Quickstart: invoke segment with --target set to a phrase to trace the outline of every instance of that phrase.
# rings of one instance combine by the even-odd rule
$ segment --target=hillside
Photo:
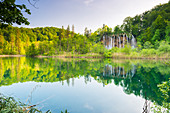
[[[114,31],[106,25],[103,27],[98,29],[93,33],[85,27],[84,35],[74,33],[74,26],[72,26],[72,31],[68,25],[67,30],[63,28],[49,27],[40,28],[42,27],[32,28],[21,28],[10,26],[4,28],[0,27],[0,54],[18,54],[31,56],[38,55],[55,55],[64,54],[65,52],[74,54],[78,54],[95,53],[103,55],[107,54],[108,50],[104,48],[103,44],[104,43],[100,41],[103,34],[111,35],[112,34],[125,34],[129,35],[133,34],[137,40],[137,45],[135,52],[139,53],[143,50],[146,55],[149,53],[142,49],[152,49],[152,53],[155,55],[160,55],[166,53],[170,53],[169,47],[170,39],[170,1],[168,3],[156,6],[152,9],[141,14],[137,15],[134,17],[126,17],[124,20],[122,25],[115,26]],[[109,50],[111,57],[113,53],[118,52],[122,52],[126,54],[130,54],[131,50],[130,51],[126,46],[126,50],[118,48],[112,48],[112,50]],[[157,53],[159,49],[159,53]]]

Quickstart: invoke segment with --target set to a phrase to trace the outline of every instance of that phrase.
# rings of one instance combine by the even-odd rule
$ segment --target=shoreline
[[[0,58],[5,57],[26,57],[26,55],[0,55]]]
[[[92,56],[94,55],[90,56],[84,56],[86,55],[82,56],[84,55],[77,56],[79,55],[74,56],[76,55],[69,55],[71,56],[66,55],[52,56],[47,56],[40,55],[36,56],[33,57],[37,58],[84,58],[91,59],[102,58],[106,58],[103,56],[94,56],[96,55]],[[167,59],[165,60],[169,59],[170,59],[170,58],[164,57],[155,57],[157,56],[153,57],[148,57],[134,56],[135,57],[129,56],[115,56],[108,58],[111,59],[151,59],[156,60]],[[0,58],[9,57],[26,57],[26,55],[0,55]]]

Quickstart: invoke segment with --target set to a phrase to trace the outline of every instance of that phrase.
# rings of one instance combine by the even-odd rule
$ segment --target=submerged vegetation
[[[74,25],[72,26],[72,30],[70,30],[70,26],[67,27],[67,29],[62,28],[48,27],[42,28],[36,27],[38,28],[20,28],[9,26],[5,28],[0,28],[0,54],[4,54],[13,55],[17,54],[21,55],[34,56],[40,55],[47,56],[79,56],[83,55],[86,56],[91,55],[92,57],[96,57],[96,55],[102,57],[117,57],[140,58],[147,57],[151,58],[155,57],[156,58],[169,58],[170,56],[170,16],[169,18],[170,13],[169,9],[170,5],[170,1],[168,3],[156,6],[152,9],[134,17],[129,17],[125,18],[122,25],[117,26],[113,29],[108,27],[107,25],[102,28],[97,29],[95,32],[92,32],[86,28],[85,29],[84,35],[78,34],[74,32]],[[128,45],[124,48],[112,48],[111,50],[107,50],[103,45],[101,39],[103,35],[121,34],[125,33],[128,35],[132,34],[136,37],[137,41],[137,46],[134,50]]]

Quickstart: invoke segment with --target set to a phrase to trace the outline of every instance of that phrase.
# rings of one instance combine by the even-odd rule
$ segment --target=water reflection
[[[137,96],[143,97],[145,99],[153,102],[154,101],[161,105],[162,99],[161,95],[158,89],[157,85],[163,82],[163,81],[167,81],[170,76],[170,67],[161,62],[134,60],[136,61],[126,60],[114,60],[92,59],[85,60],[83,59],[62,59],[44,58],[40,59],[36,58],[27,58],[24,57],[20,58],[0,58],[0,86],[5,86],[10,85],[21,82],[22,83],[30,81],[39,82],[44,82],[48,83],[61,82],[63,86],[66,82],[68,86],[75,86],[75,79],[84,78],[84,82],[87,84],[92,82],[94,80],[100,84],[104,87],[110,84],[114,84],[122,87],[124,92],[127,94],[133,94]]]
[[[106,64],[103,71],[103,76],[109,76],[116,77],[116,76],[120,78],[124,78],[124,79],[128,77],[132,78],[134,75],[136,70],[134,69],[136,69],[134,64],[131,65],[131,69],[129,70],[125,70],[123,65],[122,67],[119,66],[115,67],[111,65],[107,64]]]

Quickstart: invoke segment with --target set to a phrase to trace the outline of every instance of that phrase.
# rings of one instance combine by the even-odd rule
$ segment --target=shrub
[[[153,47],[154,46],[150,43],[152,42],[146,41],[144,44],[144,49],[149,49]]]
[[[121,52],[126,54],[130,54],[131,50],[132,50],[131,47],[130,47],[126,45],[125,46],[124,48],[123,48]]]
[[[142,49],[141,54],[141,55],[146,56],[148,56],[148,49]]]
[[[159,48],[157,49],[161,52],[166,53],[170,53],[170,45],[166,43],[165,44],[161,44]]]
[[[108,50],[104,52],[103,56],[106,58],[111,58],[112,57],[112,53],[111,50]]]
[[[148,51],[150,55],[154,55],[158,52],[154,49],[149,49]]]

